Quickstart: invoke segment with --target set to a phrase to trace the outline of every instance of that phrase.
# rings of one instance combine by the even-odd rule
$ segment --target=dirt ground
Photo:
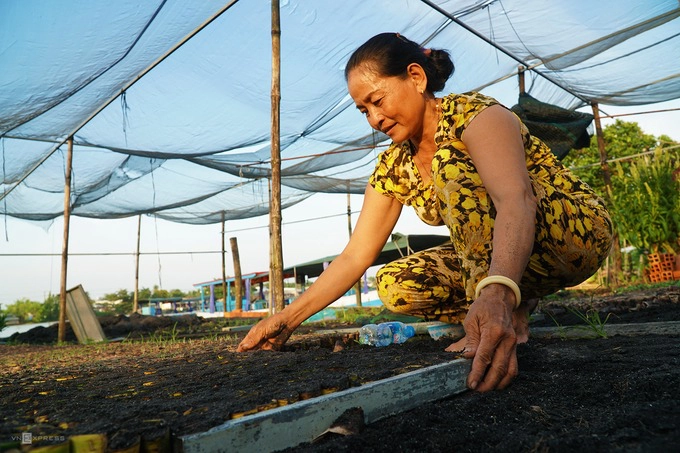
[[[379,348],[358,345],[351,335],[321,335],[308,326],[292,337],[285,352],[235,353],[235,348],[243,333],[223,333],[219,324],[191,317],[176,319],[136,317],[108,318],[101,321],[108,338],[127,337],[127,341],[88,345],[54,345],[57,330],[44,329],[15,336],[10,344],[0,344],[0,452],[17,448],[15,437],[30,431],[35,446],[66,443],[71,436],[98,433],[106,436],[109,451],[121,451],[130,446],[148,450],[171,451],[172,440],[182,435],[205,431],[231,418],[358,385],[455,358],[443,350],[450,342],[419,335],[402,345]],[[509,389],[483,394],[468,392],[368,425],[349,436],[331,435],[286,451],[305,452],[367,451],[388,448],[392,451],[605,451],[650,452],[677,451],[680,444],[680,353],[678,335],[649,334],[635,337],[617,335],[604,339],[571,340],[534,338],[518,348],[520,375]],[[594,308],[606,323],[680,322],[680,283],[676,285],[614,295],[587,295],[574,299],[555,297],[542,302],[532,327],[585,324],[567,308],[576,308],[582,313]]]

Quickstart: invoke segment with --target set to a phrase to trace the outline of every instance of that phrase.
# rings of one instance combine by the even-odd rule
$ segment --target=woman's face
[[[427,83],[410,75],[405,78],[395,77],[386,77],[378,74],[366,65],[360,65],[352,70],[348,75],[348,92],[355,102],[356,107],[364,114],[371,127],[386,134],[397,144],[411,139],[418,138],[422,135],[425,100],[420,91]]]

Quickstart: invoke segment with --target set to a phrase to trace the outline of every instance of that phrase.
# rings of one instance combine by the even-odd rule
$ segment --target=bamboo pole
[[[235,308],[236,311],[242,311],[243,308],[242,303],[243,293],[242,274],[237,239],[235,236],[230,239],[230,245],[233,259],[234,271],[234,286]]]
[[[611,188],[611,175],[608,163],[608,158],[604,140],[598,103],[593,101],[591,105],[593,111],[597,142],[600,156],[600,163],[603,174],[603,179],[606,187],[607,197],[608,199]],[[608,285],[614,287],[618,286],[618,280],[617,275],[621,267],[620,254],[620,237],[614,232],[613,242],[607,262],[606,269],[607,281]],[[610,267],[610,261],[612,262]]]
[[[73,149],[73,135],[67,139],[67,145],[68,143],[65,173],[64,198],[64,221],[60,285],[60,298],[58,328],[58,342],[64,342],[66,334],[65,322],[66,320],[66,294],[68,258],[68,252],[71,208],[70,207],[72,169]]]
[[[140,253],[141,223],[142,219],[141,214],[138,217],[137,240],[136,246],[135,265],[135,276],[134,287],[133,304],[133,308],[132,312],[137,314],[139,307],[139,275]]]
[[[349,237],[351,240],[352,233],[351,210],[351,201],[350,199],[351,195],[348,190],[347,197],[347,211],[348,229]],[[354,285],[356,298],[356,303],[357,307],[362,307],[361,294],[361,279]]]
[[[600,163],[603,174],[603,179],[608,190],[611,186],[611,176],[607,160],[607,156],[601,123],[599,107],[597,102],[592,102],[591,106],[593,111],[594,119],[596,130],[596,135],[600,157]]]
[[[272,292],[271,264],[273,261],[273,249],[271,245],[273,240],[271,221],[268,229],[270,246],[269,249],[270,269],[270,273],[268,276],[268,291],[267,295],[268,311],[269,315],[275,314],[275,308],[273,303]],[[271,210],[272,188],[272,180],[270,177],[267,181],[268,185],[268,195],[270,202],[270,208]]]
[[[224,210],[221,214],[222,227],[221,238],[222,254],[221,252],[222,275],[222,289],[224,300],[224,317],[227,317],[227,299],[226,276],[226,258],[225,229],[225,215]]]
[[[283,280],[283,262],[281,228],[281,167],[280,144],[280,102],[281,98],[280,85],[280,15],[279,0],[272,0],[271,5],[272,65],[271,106],[271,143],[272,189],[270,203],[270,216],[271,238],[270,247],[271,251],[270,274],[269,279],[271,296],[275,312],[281,312],[284,307]]]

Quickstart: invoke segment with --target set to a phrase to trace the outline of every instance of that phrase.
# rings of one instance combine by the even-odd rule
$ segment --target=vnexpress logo
[[[21,435],[21,444],[23,445],[27,445],[32,444],[33,439],[32,438],[32,433],[30,432],[23,432]]]

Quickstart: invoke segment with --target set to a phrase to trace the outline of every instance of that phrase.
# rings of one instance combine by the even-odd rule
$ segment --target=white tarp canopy
[[[72,214],[85,217],[114,218],[152,212],[164,219],[188,223],[210,223],[268,213],[270,163],[271,7],[269,0],[206,0],[194,3],[183,0],[67,0],[5,0],[0,5],[0,213],[29,220],[47,220],[63,215],[66,139],[74,136]],[[443,92],[484,91],[509,106],[517,102],[517,71],[520,63],[532,69],[527,74],[527,92],[542,101],[574,110],[594,102],[604,105],[640,105],[680,98],[680,5],[678,0],[621,0],[553,2],[534,0],[421,1],[415,0],[281,0],[281,116],[282,204],[285,208],[317,192],[360,193],[387,138],[372,131],[347,94],[343,70],[350,53],[373,34],[396,31],[428,47],[450,49],[457,70]]]

